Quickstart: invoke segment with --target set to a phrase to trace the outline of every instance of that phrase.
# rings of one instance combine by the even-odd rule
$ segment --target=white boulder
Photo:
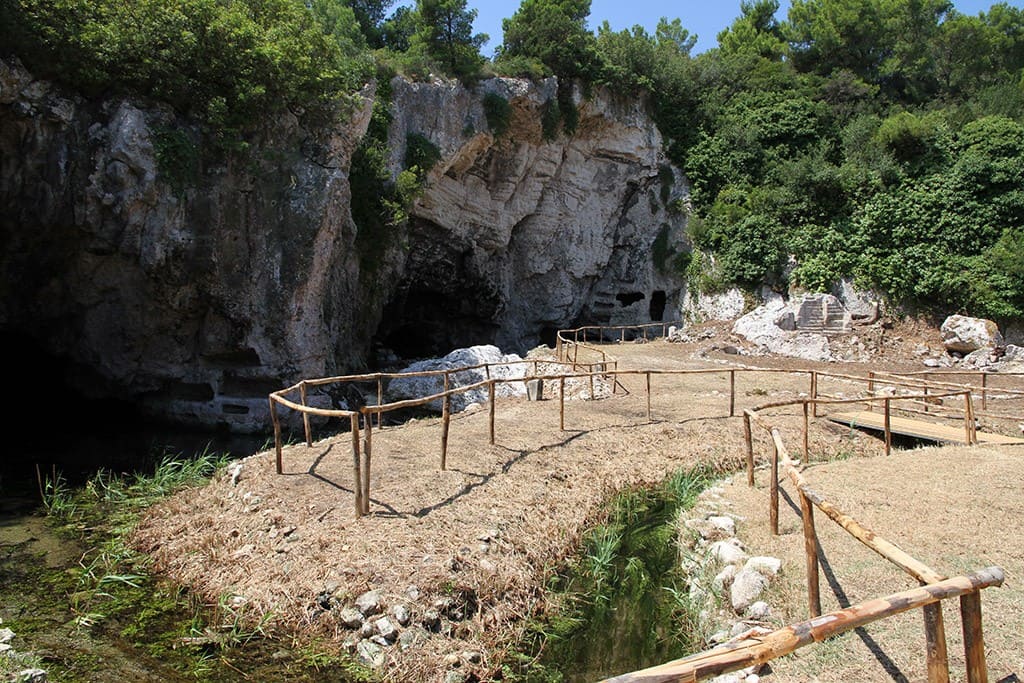
[[[945,320],[940,329],[944,345],[947,351],[965,354],[970,353],[979,349],[1000,347],[1004,345],[1004,341],[996,323],[990,320],[959,315],[952,315]]]
[[[516,362],[523,359],[515,354],[502,354],[501,350],[492,345],[482,345],[455,350],[442,358],[415,362],[400,372],[407,373],[447,370],[453,371],[461,368],[490,364],[489,375],[491,379],[518,380],[525,378],[527,365]],[[444,386],[444,380],[441,374],[420,377],[396,378],[390,381],[386,394],[390,401],[417,398],[442,393]],[[488,392],[486,386],[452,395],[451,400],[451,411],[460,412],[473,403],[487,404]],[[449,389],[475,384],[488,379],[488,369],[480,368],[449,373]],[[525,396],[526,390],[523,381],[502,382],[496,385],[496,396],[502,397]],[[435,400],[428,405],[431,409],[440,412],[442,408],[441,400]]]

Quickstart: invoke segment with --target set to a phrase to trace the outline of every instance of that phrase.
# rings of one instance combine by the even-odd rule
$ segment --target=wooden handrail
[[[653,667],[607,679],[605,683],[648,683],[693,682],[767,662],[806,646],[900,613],[937,603],[942,600],[969,595],[977,596],[980,590],[994,586],[1001,586],[1005,575],[1000,567],[992,566],[972,573],[860,603],[850,607],[794,624],[761,636],[756,636]]]

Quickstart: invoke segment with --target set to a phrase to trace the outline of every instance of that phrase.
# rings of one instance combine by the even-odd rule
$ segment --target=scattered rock
[[[409,599],[413,601],[417,601],[420,597],[421,593],[417,585],[409,585],[406,590],[406,594]]]
[[[725,534],[728,538],[735,535],[735,522],[731,517],[725,516],[713,516],[708,518],[708,523],[714,528]]]
[[[364,620],[363,614],[357,609],[353,607],[346,607],[340,612],[339,617],[340,622],[347,628],[352,629],[357,629],[363,626]]]
[[[751,557],[745,564],[744,569],[749,569],[757,572],[769,578],[774,577],[781,570],[782,561],[777,558],[766,556]]]
[[[440,629],[441,623],[441,617],[439,611],[433,609],[425,611],[421,617],[420,620],[421,625],[429,631],[436,632]]]
[[[370,616],[382,612],[381,601],[381,596],[380,591],[372,590],[358,596],[355,601],[355,605],[364,616]]]
[[[7,644],[11,642],[15,636],[15,632],[11,629],[7,627],[0,629],[0,644]]]
[[[729,539],[712,543],[708,550],[709,556],[714,557],[720,564],[732,564],[741,562],[747,559],[748,556],[741,547],[743,545],[736,539]]]
[[[738,566],[734,564],[728,564],[723,570],[716,575],[712,581],[712,585],[715,591],[721,593],[731,586],[732,582],[739,570]]]
[[[20,683],[47,683],[48,675],[45,670],[36,668],[31,668],[19,671],[14,680]]]
[[[356,654],[359,660],[364,664],[373,668],[378,668],[384,665],[385,659],[385,653],[383,648],[377,644],[368,640],[361,640],[356,647]]]
[[[376,633],[387,641],[387,643],[392,643],[398,638],[398,630],[392,622],[390,618],[386,617],[382,617],[374,622],[374,626]]]
[[[411,617],[408,609],[403,605],[396,605],[391,608],[391,613],[400,626],[406,626],[409,624]]]
[[[369,621],[362,623],[359,629],[360,635],[364,638],[371,638],[375,633],[375,629],[373,623]]]
[[[456,670],[452,670],[447,672],[444,679],[444,683],[465,683],[468,679],[468,674],[464,672]]]
[[[407,650],[420,642],[426,640],[428,634],[424,630],[418,627],[414,627],[404,631],[399,635],[398,642],[399,648],[403,651]]]
[[[469,663],[476,664],[480,663],[483,659],[483,654],[478,651],[466,651],[462,653],[462,658]]]
[[[768,586],[769,582],[765,575],[755,569],[745,566],[735,577],[730,588],[730,599],[732,607],[736,614],[743,614],[761,595]]]
[[[765,601],[756,601],[748,607],[744,616],[749,620],[763,621],[769,618],[772,613],[771,607]]]

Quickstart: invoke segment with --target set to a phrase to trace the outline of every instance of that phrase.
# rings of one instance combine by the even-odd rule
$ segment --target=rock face
[[[946,318],[941,327],[943,343],[947,351],[965,354],[981,349],[989,349],[1003,346],[1004,342],[997,325],[990,320],[958,315],[953,315]]]
[[[338,365],[338,358],[359,354],[368,344],[358,309],[348,303],[360,297],[347,176],[351,154],[368,124],[368,106],[346,112],[344,126],[313,129],[291,115],[269,124],[254,140],[247,164],[213,152],[199,158],[199,133],[165,109],[144,108],[129,100],[89,101],[32,78],[18,63],[0,63],[0,234],[4,245],[0,259],[0,329],[30,334],[50,355],[73,361],[80,388],[94,396],[132,398],[152,412],[185,423],[226,424],[241,430],[266,428],[266,395],[297,375],[318,375]]]
[[[439,355],[456,346],[487,342],[512,351],[523,351],[558,328],[578,322],[623,324],[677,319],[681,280],[670,272],[667,254],[680,249],[686,218],[674,208],[688,195],[679,173],[667,165],[662,153],[662,139],[640,100],[617,98],[603,90],[585,100],[576,92],[579,122],[576,134],[545,139],[541,126],[542,111],[555,97],[557,82],[551,78],[537,87],[516,79],[493,79],[482,83],[474,93],[459,85],[418,84],[397,80],[392,82],[394,119],[389,135],[393,169],[399,169],[409,134],[425,135],[441,151],[442,161],[430,172],[428,187],[412,209],[408,254],[402,276],[382,325],[382,339],[400,339],[419,324],[425,310],[443,338],[424,355]],[[497,139],[490,131],[481,101],[487,94],[507,99],[512,109],[509,131]],[[472,331],[472,339],[458,336]]]
[[[0,332],[23,334],[47,354],[70,364],[77,387],[96,397],[118,396],[175,421],[261,431],[268,423],[265,395],[300,378],[338,374],[365,365],[375,342],[396,348],[407,357],[440,355],[457,346],[496,342],[509,350],[525,350],[559,329],[580,322],[639,322],[677,317],[681,283],[665,264],[683,247],[687,187],[661,156],[662,141],[642,102],[598,91],[585,100],[577,94],[579,125],[575,133],[544,139],[539,115],[556,94],[554,80],[537,86],[513,79],[486,80],[473,90],[447,83],[392,82],[391,177],[403,170],[406,142],[413,133],[429,139],[440,151],[403,236],[379,245],[370,264],[352,216],[349,172],[353,153],[367,129],[374,91],[368,87],[362,105],[339,111],[333,121],[315,123],[287,113],[250,135],[246,154],[217,152],[196,128],[166,109],[128,99],[94,101],[37,79],[14,61],[0,62],[0,283]],[[481,105],[487,93],[508,99],[511,111],[509,130],[496,139]]]

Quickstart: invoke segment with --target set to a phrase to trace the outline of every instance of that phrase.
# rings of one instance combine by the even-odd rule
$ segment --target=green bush
[[[57,79],[92,93],[113,90],[136,93],[161,100],[221,131],[248,126],[264,115],[288,107],[318,109],[358,90],[370,75],[371,62],[358,35],[341,41],[346,26],[357,33],[358,28],[341,21],[328,26],[299,0],[77,0],[19,0],[5,3],[0,28],[0,42],[14,50],[37,75]]]
[[[495,93],[486,93],[483,98],[483,108],[488,124],[495,137],[502,137],[507,131],[510,125],[512,109],[509,101],[505,98]]]

